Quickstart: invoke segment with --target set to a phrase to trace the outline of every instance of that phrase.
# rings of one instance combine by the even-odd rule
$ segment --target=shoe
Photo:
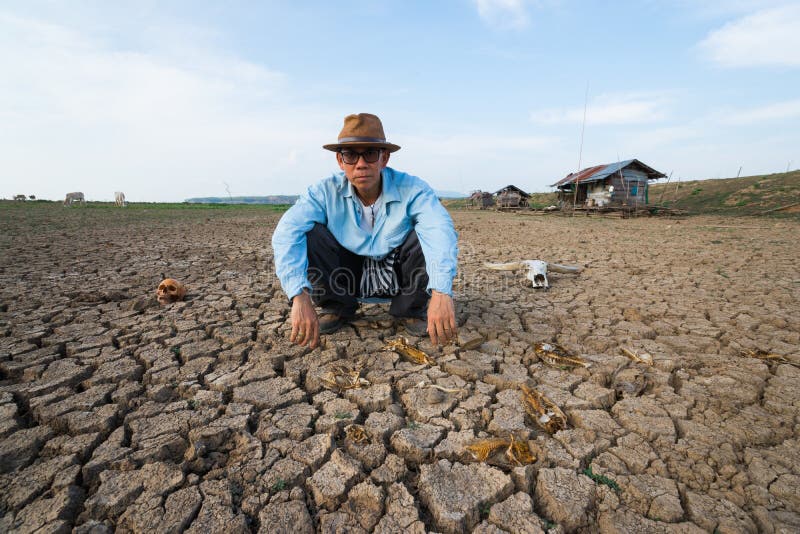
[[[318,317],[319,325],[319,334],[331,334],[337,331],[347,322],[347,318],[344,317],[335,313],[323,313]]]
[[[423,318],[411,317],[403,319],[403,324],[407,332],[412,335],[416,337],[424,337],[428,335],[427,328],[427,320]]]

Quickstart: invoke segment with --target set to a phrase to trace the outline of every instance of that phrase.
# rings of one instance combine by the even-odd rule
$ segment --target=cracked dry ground
[[[279,215],[260,209],[64,209],[57,205],[0,209],[0,532],[427,532],[797,532],[800,528],[800,379],[797,222],[693,218],[684,220],[567,218],[460,212],[454,214],[462,248],[457,310],[462,339],[474,347],[433,349],[426,340],[409,339],[437,360],[436,367],[417,366],[381,349],[398,332],[382,306],[362,306],[363,317],[311,351],[287,343],[287,302],[271,273],[270,237]],[[472,462],[463,448],[477,437],[510,433],[527,438],[538,461],[522,468]],[[480,263],[534,258],[587,266],[581,276],[552,275],[550,292],[535,292],[519,283],[522,274],[479,270]],[[522,414],[518,385],[530,384],[556,402],[568,416],[568,427],[552,436],[537,430]],[[371,386],[337,394],[322,387],[320,377],[334,364],[358,362]],[[588,370],[546,367],[532,352],[533,343],[555,341],[593,362]],[[188,283],[187,301],[159,309],[152,297],[158,282],[167,275]],[[791,363],[767,363],[740,355],[751,347],[782,353]],[[621,347],[651,353],[656,365],[634,364],[618,352]],[[368,439],[360,444],[345,436],[345,425],[363,423]],[[413,387],[424,381],[460,392]]]

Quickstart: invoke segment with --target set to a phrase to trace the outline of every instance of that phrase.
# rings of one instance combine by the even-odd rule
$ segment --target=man
[[[416,336],[429,335],[432,343],[447,343],[456,336],[455,310],[452,295],[452,281],[456,273],[457,239],[452,220],[429,185],[417,177],[387,167],[390,155],[401,147],[387,142],[380,119],[373,114],[360,113],[346,116],[337,142],[322,147],[334,152],[341,171],[312,186],[281,219],[272,238],[277,275],[292,305],[290,342],[313,348],[319,345],[319,335],[334,332],[356,314],[360,299],[391,299],[389,313],[402,321],[407,331]],[[322,307],[319,318],[313,304]]]

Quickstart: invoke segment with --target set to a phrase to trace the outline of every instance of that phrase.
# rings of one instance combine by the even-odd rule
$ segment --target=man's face
[[[340,167],[344,172],[349,182],[360,192],[371,192],[380,182],[380,173],[387,165],[390,153],[385,150],[378,148],[359,148],[357,149],[342,149],[337,154],[337,161]]]

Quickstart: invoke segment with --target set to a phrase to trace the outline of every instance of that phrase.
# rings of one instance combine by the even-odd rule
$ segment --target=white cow
[[[124,192],[115,192],[115,203],[117,207],[123,207],[126,205]]]
[[[66,195],[64,203],[65,206],[69,206],[76,202],[80,202],[81,204],[85,204],[85,195],[81,192],[71,192]]]

